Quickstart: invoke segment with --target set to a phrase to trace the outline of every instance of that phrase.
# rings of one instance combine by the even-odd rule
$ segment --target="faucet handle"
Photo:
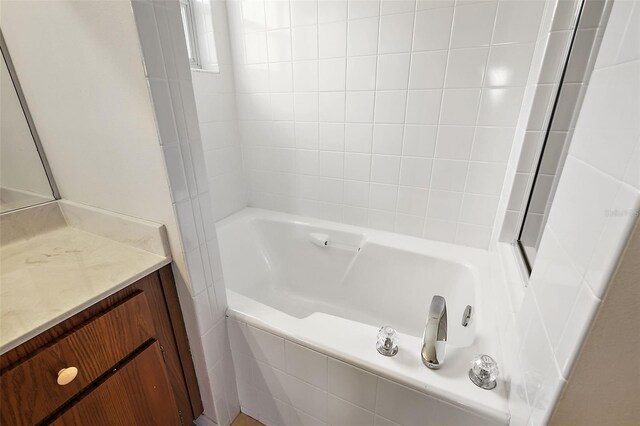
[[[376,347],[379,353],[385,356],[393,356],[397,354],[398,350],[398,344],[399,338],[398,334],[395,329],[389,326],[384,326],[380,328],[378,334]]]
[[[469,377],[473,383],[482,388],[489,390],[495,388],[499,371],[497,363],[491,356],[482,354],[473,359],[471,368],[469,371]]]

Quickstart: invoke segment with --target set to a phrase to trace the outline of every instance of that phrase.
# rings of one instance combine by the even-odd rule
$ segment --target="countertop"
[[[168,253],[150,251],[139,247],[149,247],[149,236],[153,234],[153,227],[144,229],[140,233],[146,240],[139,245],[125,243],[121,235],[114,231],[115,240],[80,228],[89,223],[106,223],[111,231],[123,217],[104,217],[100,220],[86,220],[87,216],[94,219],[96,212],[71,205],[63,215],[64,206],[58,206],[63,220],[49,203],[46,214],[39,216],[51,219],[52,226],[30,227],[39,228],[38,232],[18,238],[13,235],[0,246],[0,353],[4,353],[53,326],[165,265],[171,261]],[[18,227],[6,228],[13,224],[2,221],[3,233],[12,233]],[[161,230],[158,234],[161,239],[164,229],[160,224],[156,229]],[[131,235],[131,222],[123,219],[128,222],[127,235]],[[33,216],[25,218],[33,225]],[[24,217],[17,222],[24,222]]]

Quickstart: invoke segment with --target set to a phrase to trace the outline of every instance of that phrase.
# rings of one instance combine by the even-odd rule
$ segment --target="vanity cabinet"
[[[0,398],[1,424],[6,425],[55,424],[60,425],[169,425],[190,424],[203,410],[180,308],[170,266],[165,266],[0,356]]]

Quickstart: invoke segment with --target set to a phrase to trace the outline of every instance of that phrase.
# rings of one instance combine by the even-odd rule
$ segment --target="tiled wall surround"
[[[168,173],[172,199],[180,230],[182,248],[187,268],[176,276],[182,306],[206,416],[222,426],[227,426],[239,411],[239,405],[229,343],[225,324],[226,294],[218,247],[207,168],[200,131],[178,1],[136,1],[132,4],[141,44],[146,74],[155,111],[158,133]]]
[[[570,379],[571,369],[585,335],[607,289],[608,284],[640,211],[640,124],[637,119],[640,114],[640,38],[640,1],[614,1],[591,78],[579,116],[567,159],[541,243],[537,260],[521,305],[517,310],[513,328],[505,323],[506,335],[510,334],[515,343],[510,406],[513,424],[545,424],[566,381]]]
[[[250,205],[308,215],[480,247],[488,247],[509,154],[545,2],[535,1],[512,2],[394,1],[257,1],[229,2],[230,29],[245,169],[249,179]]]
[[[209,43],[214,43],[216,47],[218,72],[200,71],[191,72],[207,174],[210,193],[214,201],[212,205],[214,221],[219,220],[247,206],[248,198],[243,170],[241,149],[236,112],[235,89],[227,20],[226,0],[211,0],[210,5],[211,14],[200,17],[208,20],[212,23],[214,37],[205,39]]]
[[[496,425],[496,423],[373,374],[259,329],[230,317],[227,322],[236,371],[242,411],[268,425],[363,425],[375,426],[454,425]]]

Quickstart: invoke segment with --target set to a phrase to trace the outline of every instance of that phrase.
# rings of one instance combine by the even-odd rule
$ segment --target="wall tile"
[[[376,402],[376,389],[377,377],[374,375],[345,363],[329,358],[328,379],[328,391],[332,394],[357,406],[370,411],[374,410]]]

